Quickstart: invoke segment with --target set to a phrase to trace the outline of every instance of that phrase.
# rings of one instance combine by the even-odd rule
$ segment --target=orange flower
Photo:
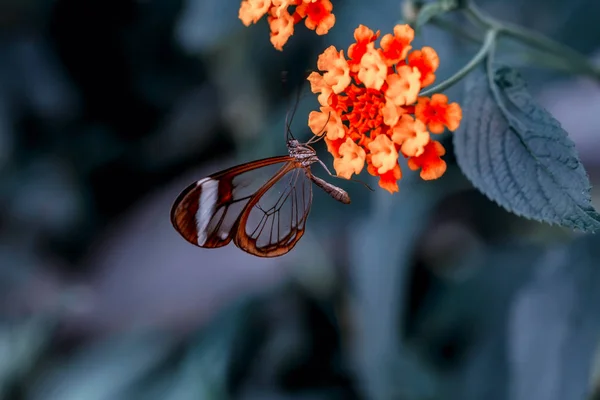
[[[282,50],[284,44],[288,41],[289,37],[293,35],[294,31],[294,18],[285,10],[281,12],[279,17],[269,16],[268,21],[271,31],[270,36],[270,40],[274,47],[278,50]]]
[[[341,144],[338,150],[340,157],[334,159],[334,167],[339,176],[349,179],[353,173],[359,174],[364,167],[366,154],[364,149],[349,138],[347,138],[345,142]]]
[[[397,164],[395,164],[394,168],[391,170],[379,175],[380,179],[379,182],[379,186],[391,193],[398,192],[399,190],[398,184],[398,180],[400,180],[402,176],[400,166]]]
[[[348,56],[352,60],[348,63],[355,67],[360,63],[363,56],[367,50],[367,46],[371,43],[375,42],[379,36],[380,32],[379,31],[375,32],[363,25],[359,25],[359,27],[355,30],[354,35],[356,42],[350,45],[348,49]],[[357,69],[353,69],[354,72],[357,72]]]
[[[405,66],[398,67],[397,73],[388,75],[386,80],[388,84],[388,88],[386,92],[386,97],[392,101],[396,106],[401,106],[415,103],[420,89],[420,73],[418,69]]]
[[[437,53],[430,47],[412,51],[413,30],[407,25],[397,25],[394,29],[394,34],[387,34],[380,40],[380,49],[376,45],[380,32],[375,32],[362,24],[354,32],[355,42],[349,46],[346,59],[343,51],[330,46],[319,56],[317,66],[320,72],[312,72],[308,78],[312,92],[318,94],[320,109],[309,114],[309,126],[315,135],[324,135],[328,150],[334,157],[334,169],[340,177],[348,178],[361,172],[365,163],[370,174],[379,177],[379,186],[391,193],[398,192],[398,180],[403,176],[398,161],[400,154],[407,158],[409,169],[421,169],[421,177],[427,180],[439,178],[445,171],[446,163],[440,158],[446,152],[440,143],[431,140],[430,133],[441,133],[444,129],[455,130],[460,123],[462,111],[457,103],[448,104],[446,95],[435,94],[431,98],[418,96],[422,88],[433,83],[439,63]]]
[[[392,138],[393,142],[400,146],[402,154],[406,156],[420,156],[424,151],[425,145],[429,143],[430,137],[429,133],[426,129],[425,125],[421,120],[416,120],[411,116],[407,114],[404,114],[392,130]]]
[[[333,8],[332,4],[330,0],[304,0],[296,9],[296,13],[302,18],[306,17],[305,23],[306,27],[312,30],[315,30],[318,35],[325,35],[332,28],[335,23],[335,17],[331,12]]]
[[[424,122],[432,133],[438,134],[443,133],[445,127],[454,132],[459,126],[462,116],[462,111],[459,105],[456,103],[447,104],[448,100],[447,96],[440,94],[434,94],[431,98],[423,97],[419,97],[415,112],[416,117]]]
[[[325,141],[327,146],[327,150],[336,158],[340,157],[339,149],[341,146],[346,140],[345,138],[341,139],[338,139],[330,140],[326,137],[325,136]]]
[[[435,81],[435,72],[439,65],[439,57],[433,48],[429,47],[424,47],[420,50],[416,50],[410,53],[408,57],[408,65],[415,67],[420,71],[421,86],[424,87],[428,86]]]
[[[408,160],[408,166],[412,171],[421,168],[420,177],[425,180],[431,180],[436,179],[442,176],[447,169],[446,162],[441,158],[445,153],[444,147],[438,141],[430,141],[425,147],[423,154],[416,157],[410,157]]]
[[[312,111],[309,115],[309,120],[308,124],[314,134],[320,136],[324,133],[326,133],[326,137],[330,140],[332,140],[344,138],[346,128],[342,122],[340,117],[331,107],[325,106],[320,108],[321,112]]]
[[[284,12],[288,12],[288,7],[293,6],[291,5],[296,5],[297,2],[294,0],[272,0],[272,4],[273,6],[271,9],[271,14],[276,17],[280,17]]]
[[[401,61],[406,59],[407,54],[412,47],[410,44],[414,38],[414,30],[408,25],[396,25],[394,28],[394,35],[387,34],[382,37],[380,44],[383,51],[382,52],[389,66],[396,64]]]
[[[335,17],[332,13],[333,6],[330,0],[242,0],[238,15],[239,18],[245,26],[256,23],[266,14],[268,15],[268,21],[271,32],[271,42],[276,49],[281,51],[291,35],[294,33],[294,25],[298,23],[304,19],[306,27],[314,31],[319,35],[324,35],[332,28],[335,23]],[[295,8],[292,12],[288,11],[291,7]]]
[[[249,26],[251,23],[255,23],[267,13],[269,9],[272,5],[271,0],[246,0],[241,3],[241,6],[239,12],[239,17],[242,21],[245,26]]]
[[[379,51],[374,48],[373,44],[369,44],[361,59],[358,74],[358,79],[369,89],[373,89],[380,90],[387,77],[388,69],[386,64]]]
[[[398,181],[402,176],[402,172],[400,166],[396,163],[394,166],[394,168],[380,175],[375,168],[372,163],[372,158],[371,154],[367,154],[367,169],[368,173],[374,176],[379,176],[379,186],[384,189],[391,193],[398,192],[399,190]]]
[[[396,106],[393,102],[388,99],[385,104],[381,110],[382,115],[384,124],[391,127],[395,126],[399,119],[406,111],[402,106]]]
[[[324,106],[328,106],[330,97],[333,92],[333,88],[326,84],[324,77],[320,74],[316,72],[312,72],[307,78],[310,82],[311,88],[312,93],[319,93],[318,100],[320,104]]]
[[[333,92],[337,94],[341,92],[350,84],[351,80],[349,73],[350,72],[349,67],[342,50],[338,52],[334,46],[329,46],[318,58],[317,65],[320,70],[327,71],[322,75],[324,82]]]
[[[372,156],[371,158],[372,164],[377,170],[377,174],[382,174],[394,168],[394,165],[397,165],[398,157],[398,153],[391,139],[386,135],[378,135],[375,139],[368,144],[368,148]]]

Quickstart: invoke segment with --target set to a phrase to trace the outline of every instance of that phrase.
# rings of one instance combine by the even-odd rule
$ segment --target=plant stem
[[[470,72],[483,60],[484,60],[494,43],[498,32],[494,29],[491,29],[487,31],[484,42],[480,49],[468,63],[452,76],[439,84],[420,93],[420,96],[428,96],[432,94],[444,91],[462,79]]]
[[[449,21],[443,19],[438,17],[435,17],[429,22],[440,29],[448,31],[454,33],[463,38],[467,40],[471,41],[475,43],[482,43],[482,38],[468,31],[459,25]]]
[[[465,10],[468,16],[479,24],[485,26],[489,29],[497,30],[499,35],[504,34],[532,47],[546,52],[557,58],[564,60],[565,64],[569,64],[571,70],[587,75],[596,79],[600,79],[600,67],[592,64],[588,58],[576,51],[535,31],[524,28],[517,25],[499,21],[483,13],[471,2]]]

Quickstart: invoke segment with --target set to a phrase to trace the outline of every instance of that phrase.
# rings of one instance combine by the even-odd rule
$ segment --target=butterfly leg
[[[374,191],[368,184],[360,180],[354,179],[348,179],[332,174],[332,173],[324,163],[319,159],[318,161],[320,164],[326,171],[330,176],[339,179],[348,180],[360,183],[365,186],[365,187],[371,191]]]

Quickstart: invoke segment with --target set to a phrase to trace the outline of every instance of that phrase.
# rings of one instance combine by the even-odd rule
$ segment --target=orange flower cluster
[[[270,38],[271,42],[276,49],[281,51],[289,38],[294,32],[294,25],[298,23],[304,19],[306,27],[312,30],[315,30],[318,35],[326,35],[335,23],[335,17],[332,13],[333,6],[330,0],[243,0],[239,12],[239,17],[245,26],[255,23],[267,13],[270,30]],[[294,7],[293,13],[288,10],[288,7]]]
[[[314,72],[308,77],[312,92],[319,94],[320,111],[310,112],[308,124],[315,135],[325,135],[328,150],[334,157],[334,167],[338,175],[348,179],[354,174],[360,174],[366,162],[368,172],[374,176],[379,176],[379,185],[391,193],[398,191],[398,181],[402,175],[398,160],[400,154],[408,159],[408,167],[412,170],[420,169],[421,178],[427,180],[440,178],[446,170],[446,163],[441,158],[445,153],[444,146],[430,138],[430,133],[441,134],[447,127],[451,132],[458,128],[463,112],[457,103],[448,104],[448,98],[442,94],[435,94],[430,97],[419,97],[420,90],[434,82],[439,59],[434,49],[429,47],[411,51],[415,31],[408,25],[396,25],[392,34],[386,34],[381,39],[379,49],[374,45],[380,34],[361,24],[354,32],[355,41],[348,49],[346,58],[343,51],[330,46],[319,56],[317,66],[322,73]]]

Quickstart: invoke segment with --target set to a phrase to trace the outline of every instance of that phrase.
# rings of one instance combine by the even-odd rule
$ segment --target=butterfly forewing
[[[171,211],[171,221],[176,230],[189,242],[200,247],[220,247],[229,243],[235,235],[240,218],[246,207],[263,186],[283,168],[290,168],[294,161],[288,156],[281,156],[264,159],[240,165],[217,173],[193,183],[184,190],[176,200]]]
[[[287,253],[297,242],[302,237],[312,201],[312,183],[309,177],[310,171],[295,164],[291,164],[288,168],[284,169],[262,188],[250,202],[241,218],[237,234],[234,238],[235,245],[252,254],[267,257],[277,256]]]

